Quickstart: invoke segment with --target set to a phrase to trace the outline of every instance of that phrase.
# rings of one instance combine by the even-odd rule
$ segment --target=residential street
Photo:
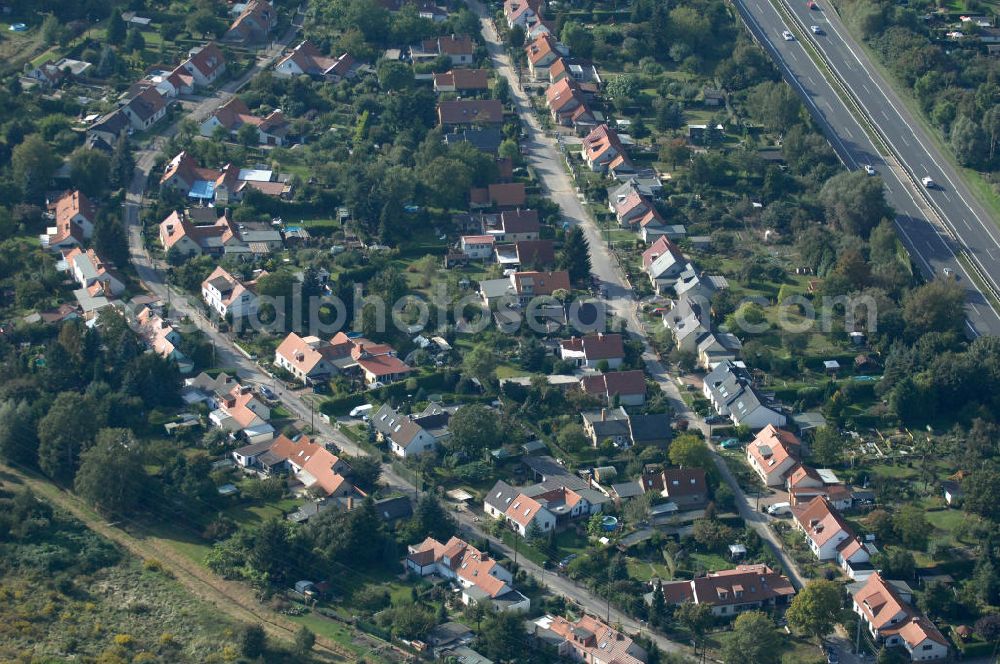
[[[578,198],[572,178],[567,171],[556,141],[545,133],[533,111],[529,98],[521,88],[517,76],[484,8],[477,0],[467,0],[468,4],[482,17],[483,31],[494,66],[508,81],[514,103],[525,125],[527,136],[523,143],[529,147],[528,161],[539,177],[543,188],[553,201],[559,204],[567,221],[583,228],[591,249],[592,273],[607,287],[609,308],[626,321],[629,333],[645,345],[643,356],[647,372],[659,385],[666,395],[677,418],[687,419],[691,427],[697,427],[708,440],[711,428],[684,403],[679,388],[649,344],[647,332],[637,314],[639,304],[612,254],[602,238],[600,230]],[[770,546],[797,588],[802,587],[804,581],[793,560],[785,554],[777,537],[768,525],[766,516],[756,511],[723,459],[718,454],[714,445],[710,445],[714,460],[723,478],[733,491],[738,511],[744,519]]]

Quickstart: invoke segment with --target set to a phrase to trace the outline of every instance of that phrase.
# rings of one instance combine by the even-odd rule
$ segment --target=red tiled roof
[[[570,339],[561,341],[561,345],[564,350],[576,352],[582,352],[587,360],[615,359],[624,357],[623,335],[597,333],[597,334],[581,337],[574,337]]]
[[[584,376],[580,380],[582,390],[588,394],[612,397],[616,395],[626,395],[645,394],[646,387],[644,371],[640,370],[632,370],[628,371],[614,372]]]

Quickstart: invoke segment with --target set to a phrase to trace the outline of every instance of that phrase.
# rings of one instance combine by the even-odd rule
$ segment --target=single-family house
[[[665,236],[661,236],[643,252],[642,260],[645,271],[654,287],[673,283],[684,271],[688,263],[677,245]],[[655,211],[650,202],[647,212]]]
[[[209,420],[216,426],[235,435],[242,433],[251,444],[271,440],[274,436],[274,428],[269,424],[270,408],[255,396],[250,386],[235,384],[228,393],[214,395],[209,402],[210,407],[214,408],[209,415]]]
[[[238,97],[233,96],[221,105],[201,124],[200,134],[205,137],[213,137],[219,128],[224,129],[229,136],[235,136],[243,126],[249,124],[256,128],[259,144],[280,146],[284,145],[289,129],[288,122],[280,109],[272,111],[265,117],[258,117],[252,114],[244,102]]]
[[[447,72],[433,74],[433,86],[436,93],[446,92],[459,93],[480,92],[489,90],[489,69],[454,69]]]
[[[288,334],[275,351],[275,365],[290,373],[299,381],[307,385],[317,382],[321,382],[331,377],[337,371],[331,361],[336,349],[331,345],[314,336],[301,337],[293,332]]]
[[[508,28],[512,28],[518,26],[525,30],[540,19],[541,15],[542,4],[542,0],[505,0],[503,9]]]
[[[479,209],[490,208],[505,210],[516,210],[522,208],[526,202],[526,189],[524,183],[518,182],[508,182],[506,183],[494,183],[485,188],[474,188],[470,190],[470,207]]]
[[[119,108],[98,118],[94,123],[89,126],[87,130],[87,136],[101,139],[108,144],[113,146],[121,138],[123,134],[127,134],[131,129],[130,121],[123,111]]]
[[[63,255],[68,269],[77,283],[92,296],[101,295],[110,299],[123,293],[125,289],[124,281],[111,266],[104,261],[92,248],[85,251],[78,247],[74,247]]]
[[[666,468],[655,464],[644,467],[640,481],[643,493],[650,493],[659,498],[664,498],[673,503],[680,511],[703,509],[709,501],[709,494],[705,470],[698,468]]]
[[[573,623],[560,616],[547,615],[534,621],[530,627],[532,636],[542,642],[553,644],[560,658],[592,664],[644,664],[648,658],[647,652],[627,634],[607,624],[596,617],[585,614]]]
[[[457,99],[438,102],[437,109],[438,122],[443,127],[463,127],[500,126],[503,121],[503,105],[499,100],[489,99]]]
[[[136,318],[139,326],[138,332],[149,349],[161,357],[176,364],[179,371],[184,374],[189,373],[195,367],[180,349],[181,335],[176,325],[166,320],[147,305],[138,314]]]
[[[596,67],[592,62],[578,58],[564,57],[558,57],[549,67],[548,75],[550,84],[554,84],[565,78],[571,78],[580,83],[591,83],[601,85],[602,81]]]
[[[747,462],[767,487],[783,486],[789,474],[798,463],[801,453],[801,440],[794,434],[771,424],[769,424],[758,432],[755,438],[746,448]]]
[[[425,40],[418,44],[410,47],[411,59],[415,64],[432,61],[441,56],[446,56],[452,65],[469,65],[474,61],[476,44],[469,35],[460,34],[458,35],[452,34]]]
[[[167,100],[153,87],[145,87],[125,103],[120,109],[128,120],[132,128],[137,131],[143,131],[149,128],[165,116],[167,108]]]
[[[445,544],[429,537],[421,543],[408,546],[408,554],[403,562],[406,571],[421,576],[437,575],[454,583],[460,588],[463,603],[467,605],[481,604],[502,611],[527,611],[530,607],[530,600],[513,588],[513,575],[488,554],[479,550],[457,537],[453,537]]]
[[[300,76],[304,75],[327,80],[335,83],[341,80],[352,78],[356,76],[360,65],[350,54],[344,53],[335,58],[326,56],[310,41],[304,40],[278,61],[274,68],[275,75],[283,77]]]
[[[463,253],[470,259],[485,260],[493,259],[494,254],[495,240],[495,236],[491,235],[465,235],[460,238],[459,246]]]
[[[853,608],[872,637],[888,647],[898,646],[905,649],[912,661],[929,661],[945,659],[950,655],[948,642],[935,625],[913,606],[912,592],[907,584],[901,582],[887,581],[879,573],[873,573],[867,580],[862,588],[852,595]]]
[[[618,369],[624,360],[624,342],[621,334],[606,334],[600,332],[582,337],[574,337],[560,342],[560,358],[574,363],[579,367],[594,369],[602,362],[606,362],[609,369]]]
[[[277,15],[272,5],[266,0],[249,0],[242,11],[229,27],[223,38],[226,41],[236,42],[245,44],[262,42],[267,40],[269,34],[277,23]]]
[[[592,171],[602,173],[614,173],[630,167],[634,171],[623,144],[616,131],[604,123],[594,128],[582,141],[581,156]]]
[[[569,78],[565,78],[548,87],[545,93],[547,105],[553,122],[561,126],[573,127],[577,125],[577,113],[582,110],[586,110],[588,99],[580,84]]]
[[[497,242],[503,243],[539,240],[540,224],[538,211],[528,209],[516,208],[502,211],[499,215],[485,215],[483,232],[493,236]]]
[[[684,352],[696,353],[701,339],[710,333],[709,309],[711,305],[707,302],[698,302],[686,295],[671,302],[669,310],[663,313],[662,319],[665,327],[671,332],[672,338],[677,349]]]
[[[719,617],[733,617],[745,611],[767,609],[788,604],[796,592],[789,579],[763,564],[751,565],[739,565],[734,569],[711,572],[705,576],[696,579],[664,583],[660,585],[666,604],[675,606],[690,602],[696,604],[705,604],[711,607],[712,615]],[[651,600],[652,592],[646,595],[647,602]]]
[[[698,357],[698,366],[709,372],[723,361],[736,361],[741,353],[742,343],[734,334],[714,331],[710,331],[698,339],[696,352]]]
[[[629,416],[622,406],[615,408],[603,408],[598,411],[585,412],[581,413],[584,431],[595,448],[605,441],[609,441],[616,446],[622,448],[630,447],[632,443],[629,422]]]
[[[203,301],[222,318],[238,319],[256,314],[258,302],[256,291],[257,278],[265,276],[267,272],[259,274],[253,281],[242,282],[219,265],[202,283],[201,289]]]
[[[548,77],[548,69],[558,58],[568,54],[568,49],[557,41],[552,34],[542,34],[525,47],[530,74],[536,80],[542,80]]]
[[[542,272],[527,271],[523,272],[514,272],[509,276],[513,289],[521,306],[527,306],[534,297],[551,296],[557,291],[564,291],[568,293],[571,289],[568,272],[564,271]]]
[[[618,404],[628,406],[640,406],[645,403],[646,389],[645,373],[641,370],[630,370],[587,375],[580,378],[580,388],[586,394],[597,398],[608,405]]]
[[[78,190],[74,190],[65,193],[58,198],[55,203],[49,206],[56,226],[47,228],[46,233],[39,238],[42,246],[51,250],[61,250],[81,245],[92,236],[96,217],[96,210],[94,205],[84,193]]]
[[[364,339],[358,339],[355,343],[350,355],[361,371],[366,385],[373,387],[399,381],[405,379],[414,369],[398,358],[396,350],[387,344],[375,344]]]
[[[213,41],[190,50],[188,59],[183,62],[180,67],[193,79],[193,84],[198,87],[209,87],[226,72],[226,60],[220,48]]]
[[[791,508],[796,527],[805,533],[807,545],[819,561],[833,560],[839,562],[841,549],[849,550],[854,556],[868,560],[867,550],[853,546],[851,542],[858,540],[857,536],[837,509],[823,496],[815,498],[807,504]]]
[[[448,411],[431,406],[423,413],[411,416],[400,413],[384,403],[370,419],[378,439],[386,443],[392,453],[402,458],[411,458],[429,451],[433,451],[450,436],[447,425],[451,415]]]
[[[780,427],[785,425],[787,418],[770,400],[757,389],[743,364],[727,360],[717,365],[703,380],[703,394],[710,402],[717,414],[728,418],[736,425],[744,425],[753,430],[759,430],[770,424]]]

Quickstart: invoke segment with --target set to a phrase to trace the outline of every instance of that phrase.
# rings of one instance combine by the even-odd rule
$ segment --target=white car
[[[865,173],[870,176],[872,176],[876,175],[876,172],[874,168],[869,164],[865,164],[863,168],[864,168]]]
[[[921,179],[922,184],[926,189],[931,189],[935,187],[935,183],[931,177],[926,176]]]
[[[944,276],[950,279],[956,279],[956,273],[953,268],[945,267],[943,271]]]
[[[794,35],[788,30],[786,30],[782,32],[782,36],[785,41],[794,41]]]
[[[823,33],[822,29],[817,25],[811,25],[810,28],[811,32],[816,35],[822,35]]]

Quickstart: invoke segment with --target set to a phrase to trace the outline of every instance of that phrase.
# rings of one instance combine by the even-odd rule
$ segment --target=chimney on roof
[[[602,408],[601,411],[601,421],[604,422],[606,421],[606,409]]]
[[[354,505],[354,500],[353,496],[348,496],[347,499],[347,510],[349,511],[353,509]]]

